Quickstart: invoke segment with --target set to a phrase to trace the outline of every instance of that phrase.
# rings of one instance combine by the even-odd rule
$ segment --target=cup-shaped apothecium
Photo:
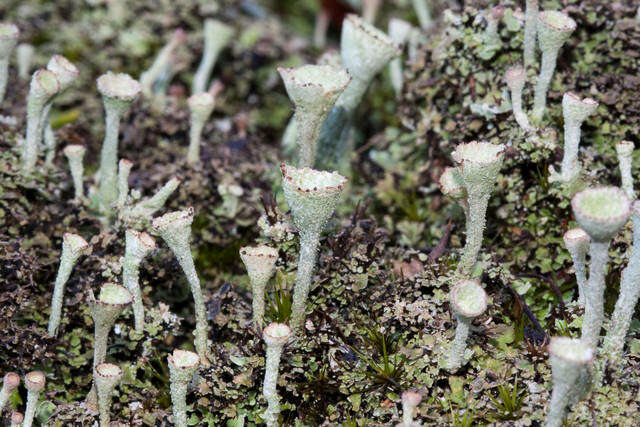
[[[284,82],[286,90],[295,108],[295,119],[296,139],[299,145],[299,167],[307,166],[313,167],[315,160],[319,135],[323,124],[332,108],[351,80],[349,74],[346,70],[327,65],[306,65],[295,68],[285,68],[279,67],[278,70]]]
[[[597,347],[604,316],[604,298],[606,266],[609,258],[608,251],[610,241],[619,230],[627,221],[630,214],[630,203],[624,192],[616,187],[600,187],[583,190],[574,196],[571,203],[574,214],[579,225],[591,237],[590,250],[591,257],[588,281],[585,290],[586,299],[582,330],[582,340],[590,347]]]
[[[112,394],[122,377],[123,371],[119,366],[109,363],[99,363],[94,369],[94,380],[96,385],[98,396],[98,405],[99,409],[100,427],[110,427],[110,415]]]
[[[9,23],[0,23],[0,106],[2,103],[4,98],[8,76],[9,60],[18,40],[19,30],[16,25]]]
[[[173,411],[174,425],[178,427],[187,427],[187,408],[186,399],[187,387],[197,370],[200,360],[199,356],[193,352],[174,349],[173,354],[169,354],[167,357],[170,375],[170,388]]]
[[[28,391],[27,398],[27,402],[24,416],[23,427],[31,427],[35,414],[39,397],[46,384],[46,377],[41,371],[33,371],[26,374],[24,380],[24,384]]]
[[[90,251],[90,246],[86,240],[77,234],[69,233],[63,234],[63,242],[59,268],[54,287],[50,317],[48,327],[48,334],[54,337],[57,333],[61,318],[62,305],[64,296],[64,289],[72,270],[80,256],[86,254]]]
[[[303,168],[297,168],[281,163],[281,170],[283,178],[282,183],[285,199],[291,209],[294,223],[299,232],[300,246],[300,252],[292,305],[291,327],[296,332],[304,323],[306,301],[311,285],[320,235],[334,211],[348,179],[335,172],[318,171],[307,167]]]
[[[446,362],[446,368],[452,372],[454,372],[460,368],[464,361],[464,355],[466,348],[466,341],[469,334],[472,321],[486,311],[487,303],[487,294],[477,280],[460,280],[452,289],[450,295],[450,300],[457,322],[455,337],[449,349]]]
[[[97,87],[102,96],[106,114],[106,123],[105,136],[101,152],[99,173],[100,179],[99,196],[101,208],[105,210],[109,210],[109,204],[118,198],[117,170],[118,166],[118,140],[119,126],[122,115],[127,111],[131,104],[140,95],[141,87],[139,83],[127,74],[117,74],[109,72],[97,78]]]
[[[144,308],[142,300],[142,293],[139,284],[139,270],[142,260],[152,251],[156,248],[156,243],[154,238],[145,232],[141,232],[131,229],[127,229],[125,235],[125,255],[123,263],[123,283],[133,295],[133,306],[135,330],[138,332],[143,332],[145,323],[144,312]]]
[[[578,159],[578,153],[581,135],[581,125],[587,118],[595,112],[598,106],[598,102],[590,98],[579,99],[581,98],[574,93],[568,92],[564,94],[562,102],[564,122],[564,154],[562,162],[561,180],[565,182],[570,182],[579,176],[581,169],[580,163]]]
[[[592,348],[579,339],[575,339],[567,337],[553,337],[548,347],[552,371],[553,385],[553,390],[546,423],[546,427],[558,427],[562,426],[568,404],[577,396],[581,395],[582,391],[577,383],[580,376],[592,361],[594,356]]]
[[[539,122],[542,118],[546,104],[547,91],[555,70],[558,53],[562,46],[572,34],[576,27],[575,21],[568,16],[561,12],[555,11],[543,11],[538,14],[537,29],[539,46],[542,53],[542,58],[540,72],[535,90],[534,101],[534,108],[532,114],[534,122]]]
[[[247,270],[250,279],[252,290],[253,322],[255,327],[259,330],[262,326],[265,307],[264,308],[265,289],[268,282],[275,270],[275,265],[278,258],[278,251],[274,248],[264,245],[253,247],[242,247],[240,250],[240,256]]]
[[[187,156],[187,163],[192,164],[197,163],[200,158],[200,144],[203,127],[213,111],[215,106],[215,97],[209,92],[201,92],[193,95],[186,100],[189,108],[191,117],[190,140]]]
[[[485,226],[485,217],[489,199],[495,185],[502,163],[505,146],[501,144],[497,145],[485,142],[474,142],[459,144],[452,154],[453,159],[458,165],[458,170],[467,193],[467,199],[469,206],[469,212],[467,217],[466,238],[467,239],[458,270],[466,274],[470,273],[475,263],[482,244],[482,240]]]
[[[635,200],[635,194],[631,170],[632,164],[632,157],[634,149],[634,143],[630,141],[622,141],[615,145],[619,163],[619,167],[621,175],[622,187],[627,196],[630,200]]]
[[[2,387],[0,391],[0,413],[1,413],[10,397],[14,390],[19,386],[20,382],[20,377],[17,373],[13,372],[9,372],[5,374],[3,379],[3,383]]]
[[[522,66],[517,66],[508,69],[505,73],[505,80],[510,90],[511,96],[512,107],[515,119],[522,129],[527,131],[531,129],[530,123],[526,114],[522,108],[522,93],[526,80],[526,71]]]
[[[278,415],[280,411],[279,400],[276,387],[280,360],[283,348],[292,335],[292,331],[290,327],[282,323],[271,323],[263,330],[263,337],[267,346],[265,374],[263,385],[263,394],[268,403],[268,407],[264,416],[266,424],[270,427],[278,425]]]
[[[41,69],[35,72],[31,79],[29,93],[27,99],[27,120],[26,139],[22,147],[21,157],[23,173],[28,174],[32,172],[36,164],[42,137],[42,130],[40,124],[43,111],[46,105],[59,90],[59,84],[56,76],[52,71]]]
[[[578,300],[580,305],[585,305],[585,289],[587,277],[586,274],[586,256],[589,250],[590,240],[589,236],[582,228],[574,228],[567,231],[563,236],[564,243],[571,256],[574,266],[577,283],[578,284],[579,296]]]
[[[120,285],[112,283],[104,283],[101,288],[98,299],[95,298],[92,290],[89,290],[89,295],[88,302],[93,320],[95,329],[94,344],[94,367],[105,361],[106,353],[107,349],[108,335],[117,318],[127,306],[132,303],[133,297],[129,290]]]

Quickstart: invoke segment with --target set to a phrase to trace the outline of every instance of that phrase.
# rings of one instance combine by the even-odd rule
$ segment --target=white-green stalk
[[[388,33],[391,40],[399,46],[405,46],[412,28],[411,24],[403,20],[395,18],[391,18],[388,25]],[[400,98],[403,86],[403,61],[401,57],[395,57],[389,61],[389,71],[391,83],[395,92],[396,98]]]
[[[10,427],[20,427],[22,424],[24,420],[24,416],[22,413],[15,411],[11,412],[10,424],[11,422]]]
[[[487,305],[487,294],[477,280],[461,280],[451,289],[450,299],[451,305],[457,321],[455,336],[448,351],[445,366],[451,372],[455,372],[463,365],[466,346],[466,341],[469,335],[472,321],[485,312]]]
[[[412,0],[412,4],[418,20],[420,27],[424,30],[430,29],[433,25],[433,21],[427,0]]]
[[[112,399],[112,396],[123,375],[122,369],[117,365],[109,363],[100,363],[93,370],[95,384],[97,389],[100,427],[109,427],[111,418],[110,415]]]
[[[469,215],[469,205],[467,199],[467,193],[461,176],[457,167],[446,167],[439,180],[440,189],[442,193],[450,197],[458,202],[464,211],[465,217],[468,221]]]
[[[619,230],[626,223],[630,213],[630,203],[624,192],[616,187],[599,187],[583,190],[574,196],[571,203],[575,218],[579,225],[591,237],[590,250],[590,261],[589,276],[585,288],[585,312],[582,323],[582,340],[588,347],[597,348],[604,317],[604,297],[606,268],[609,258],[608,249],[611,240]]]
[[[570,254],[573,262],[579,293],[578,301],[580,306],[585,306],[586,292],[585,288],[587,281],[586,256],[589,250],[590,240],[589,236],[582,228],[574,228],[567,231],[563,236],[564,243]]]
[[[186,398],[187,388],[197,370],[200,360],[199,356],[193,352],[174,349],[173,354],[169,354],[167,357],[170,375],[170,387],[173,415],[173,422],[176,427],[185,427],[188,425],[187,420],[187,409]]]
[[[119,211],[123,209],[127,201],[128,196],[129,192],[129,186],[128,181],[131,170],[133,166],[133,162],[125,158],[119,160],[118,167],[118,173],[117,177],[118,181],[118,196],[116,206]]]
[[[466,190],[469,208],[466,227],[466,244],[457,270],[466,275],[470,274],[476,262],[478,254],[481,248],[486,219],[486,213],[488,202],[495,185],[502,163],[505,146],[482,142],[474,142],[459,144],[452,154],[453,160],[457,163],[460,176]]]
[[[548,347],[552,372],[553,389],[545,427],[562,427],[567,409],[574,399],[582,393],[581,387],[579,380],[591,363],[594,356],[594,349],[581,340],[567,337],[553,337]]]
[[[192,86],[192,93],[195,94],[205,92],[210,79],[211,74],[220,53],[230,42],[235,33],[234,28],[214,19],[207,19],[204,23],[203,34],[204,32],[204,46],[202,59],[194,76]]]
[[[48,334],[51,336],[56,336],[60,324],[65,285],[74,267],[81,255],[85,255],[90,251],[90,247],[86,240],[77,234],[65,233],[63,237],[62,254],[61,252],[60,263],[57,274],[52,299],[51,313],[48,325]]]
[[[542,119],[546,105],[547,92],[555,70],[558,54],[562,46],[568,39],[576,28],[576,22],[568,16],[561,12],[555,11],[543,11],[538,14],[537,21],[537,31],[539,46],[542,53],[540,72],[535,90],[532,118],[535,123],[539,123]]]
[[[210,354],[208,343],[208,328],[205,304],[199,278],[194,263],[190,247],[191,227],[194,217],[194,211],[191,207],[185,210],[172,212],[152,220],[151,227],[165,241],[176,257],[188,280],[194,300],[196,327],[194,334],[196,350],[203,365],[209,365]]]
[[[635,194],[632,175],[632,158],[634,147],[633,141],[620,141],[616,146],[617,155],[621,177],[622,188],[630,200],[635,200]]]
[[[374,25],[381,5],[383,0],[362,0],[362,16],[363,20],[369,24]]]
[[[147,233],[138,231],[131,229],[127,229],[125,235],[125,254],[122,271],[123,277],[123,285],[129,289],[133,296],[133,309],[135,330],[138,332],[143,332],[145,323],[144,310],[142,299],[142,293],[139,284],[139,270],[142,260],[152,251],[156,248],[156,243],[154,238]]]
[[[35,51],[35,49],[33,45],[26,43],[20,43],[16,48],[16,59],[18,70],[18,76],[21,80],[25,80],[29,78],[33,58]]]
[[[47,149],[47,153],[45,159],[45,166],[51,167],[55,158],[57,142],[50,123],[50,111],[53,101],[68,89],[76,80],[79,74],[77,67],[62,55],[54,55],[47,64],[47,69],[55,74],[59,84],[59,91],[47,104],[44,109],[41,127],[44,132],[44,138]]]
[[[581,135],[581,127],[583,122],[596,111],[598,104],[595,100],[588,98],[580,99],[578,95],[568,92],[563,95],[562,103],[564,122],[564,154],[562,162],[562,168],[560,177],[562,181],[566,183],[574,180],[580,175],[581,167],[578,157],[579,146]]]
[[[166,202],[171,195],[177,189],[181,182],[180,178],[173,177],[151,197],[143,200],[138,203],[125,212],[124,216],[128,218],[150,218],[154,213],[163,208]]]
[[[313,167],[316,157],[318,140],[323,124],[337,100],[351,80],[348,71],[327,65],[305,65],[297,68],[285,68],[279,67],[278,70],[284,82],[286,90],[295,107],[295,131],[296,139],[299,145],[299,152],[298,157],[299,167]]]
[[[215,97],[209,92],[201,92],[193,95],[186,100],[190,111],[190,119],[191,123],[190,130],[190,140],[187,155],[187,163],[194,164],[200,161],[200,147],[202,131],[204,126],[214,109],[215,105]]]
[[[68,160],[70,172],[72,177],[74,188],[74,198],[76,201],[80,201],[84,199],[83,177],[84,170],[83,159],[87,149],[82,145],[74,144],[66,146],[63,151],[64,154]]]
[[[335,172],[318,171],[307,167],[299,169],[282,163],[281,168],[284,197],[292,212],[293,222],[299,233],[300,245],[300,251],[294,291],[292,301],[290,325],[294,332],[299,333],[305,319],[306,302],[312,283],[318,248],[321,233],[332,215],[341,196],[348,179]]]
[[[275,265],[278,258],[278,251],[271,247],[264,245],[253,247],[244,247],[240,248],[240,256],[247,270],[250,280],[252,292],[253,323],[257,330],[262,329],[265,307],[264,301],[265,297],[265,289],[268,282],[275,270]]]
[[[32,173],[37,161],[42,135],[40,124],[45,106],[49,101],[59,90],[59,84],[55,74],[49,70],[41,69],[35,72],[31,78],[29,94],[27,100],[27,119],[26,140],[24,141],[21,156],[23,173],[28,174]]]
[[[265,368],[265,375],[263,385],[263,394],[269,406],[264,413],[264,419],[268,427],[274,427],[278,426],[278,418],[280,411],[279,397],[277,393],[277,383],[280,361],[283,348],[292,335],[292,331],[290,327],[285,324],[279,323],[271,323],[263,330],[263,338],[267,346]]]
[[[414,419],[417,407],[422,400],[422,394],[416,391],[411,390],[407,390],[403,392],[402,397],[403,421],[395,427],[410,427],[419,426],[419,424],[415,423]]]
[[[640,201],[635,201],[632,205],[633,229],[633,245],[630,251],[629,259],[627,267],[623,271],[620,286],[620,291],[606,336],[604,342],[604,354],[611,360],[617,361],[622,353],[625,341],[638,300],[640,297]]]
[[[525,17],[524,42],[523,56],[525,69],[529,67],[535,63],[535,54],[536,36],[537,18],[539,9],[538,0],[526,0],[525,4],[526,6]]]
[[[388,63],[391,59],[401,54],[401,50],[385,33],[363,21],[360,17],[350,14],[343,21],[341,37],[341,54],[344,67],[350,74],[351,80],[338,99],[322,127],[318,144],[319,157],[316,167],[326,170],[338,168],[342,171],[348,171],[352,149],[351,130],[351,121],[355,110],[372,80]]]
[[[500,36],[498,30],[499,23],[504,14],[505,10],[503,6],[499,5],[490,9],[487,18],[487,26],[485,30],[485,43],[491,44],[500,43]]]
[[[11,55],[16,45],[20,31],[16,25],[9,23],[0,23],[0,106],[4,99],[8,79],[9,69],[9,63]]]
[[[512,106],[515,120],[523,130],[528,131],[532,129],[527,116],[522,107],[522,93],[526,79],[526,72],[524,68],[519,66],[515,66],[507,70],[505,74],[505,80],[510,90]]]
[[[160,51],[149,69],[141,74],[139,79],[143,95],[150,99],[156,91],[154,86],[167,75],[170,75],[174,60],[175,52],[180,45],[184,44],[186,37],[184,30],[178,29],[173,32],[169,41]]]
[[[331,21],[331,17],[329,11],[325,8],[321,6],[318,11],[316,17],[314,29],[313,42],[314,47],[319,48],[324,48],[326,44],[326,38],[329,25]]]
[[[14,390],[19,386],[20,382],[20,377],[17,373],[13,372],[9,372],[5,374],[3,380],[3,384],[0,390],[0,415]]]
[[[40,395],[46,384],[46,379],[44,374],[39,371],[33,371],[26,374],[24,380],[25,386],[28,390],[27,397],[27,402],[25,410],[24,419],[22,426],[25,427],[31,427],[33,422],[38,402]]]
[[[141,88],[140,84],[127,74],[116,74],[110,72],[101,76],[97,80],[97,87],[102,96],[106,115],[106,121],[105,136],[101,152],[99,172],[99,201],[101,210],[108,211],[111,203],[116,201],[118,197],[117,168],[118,158],[118,140],[120,120],[123,115],[129,108],[131,104],[139,95]]]

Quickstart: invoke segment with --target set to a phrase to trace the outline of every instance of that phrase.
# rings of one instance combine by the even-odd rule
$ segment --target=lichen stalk
[[[154,90],[154,85],[161,79],[164,74],[168,74],[168,71],[171,67],[175,52],[178,47],[185,42],[186,38],[185,32],[181,29],[177,29],[173,33],[169,41],[160,51],[149,69],[144,72],[140,75],[140,83],[142,91],[145,97],[149,98],[153,96]]]
[[[116,387],[122,378],[123,372],[121,368],[116,365],[109,363],[101,363],[94,368],[93,373],[98,395],[99,421],[100,427],[109,427],[111,419],[110,413],[111,411],[112,396]]]
[[[14,372],[9,372],[5,374],[3,380],[3,384],[0,390],[0,415],[14,390],[19,386],[20,382],[20,378],[18,374]]]
[[[422,395],[416,391],[408,390],[403,392],[402,396],[403,422],[397,426],[400,427],[414,427],[414,418],[417,406],[419,405],[422,399]]]
[[[209,365],[210,353],[208,346],[208,328],[205,304],[199,278],[194,263],[190,248],[191,225],[194,217],[194,211],[192,207],[182,211],[172,212],[158,218],[152,219],[151,228],[162,237],[176,257],[189,283],[194,301],[196,323],[195,336],[195,347],[203,365]]]
[[[389,20],[388,33],[391,40],[399,46],[404,46],[407,42],[408,38],[413,27],[407,22],[403,20],[395,18]],[[403,87],[403,63],[402,59],[399,55],[398,57],[392,58],[389,63],[389,73],[392,86],[395,92],[396,98],[400,98]]]
[[[264,415],[264,419],[268,427],[274,427],[278,426],[278,416],[280,412],[280,404],[279,397],[277,393],[277,383],[280,360],[284,346],[292,334],[292,330],[285,324],[277,323],[272,323],[263,330],[263,337],[267,346],[265,368],[265,374],[263,384],[263,394],[268,405]]]
[[[300,238],[300,250],[291,309],[291,318],[290,323],[293,330],[298,331],[301,329],[306,317],[306,303],[311,286],[316,262],[320,235],[313,233],[301,233]]]
[[[534,64],[535,60],[536,30],[536,23],[539,7],[538,0],[526,0],[525,22],[523,58],[525,68],[529,67]]]
[[[81,236],[66,232],[63,236],[63,241],[62,250],[58,272],[56,277],[52,299],[51,312],[48,325],[48,334],[56,337],[60,323],[65,286],[70,276],[72,270],[81,255],[88,253],[90,246]]]
[[[420,27],[424,30],[430,29],[433,25],[433,21],[427,0],[412,0],[412,4],[418,20]]]
[[[187,407],[186,400],[187,388],[197,370],[200,360],[199,356],[192,352],[175,349],[172,354],[167,355],[170,377],[170,391],[172,404],[173,418],[174,425],[177,427],[187,427]]]
[[[76,201],[80,201],[84,199],[84,191],[83,182],[84,166],[83,161],[86,150],[85,146],[73,144],[71,145],[67,145],[63,151],[68,161],[74,187],[74,198]]]
[[[204,46],[202,59],[194,76],[192,86],[192,94],[196,94],[205,92],[212,72],[220,53],[230,42],[235,32],[233,28],[219,21],[211,19],[207,19],[204,23],[203,34],[204,32]]]
[[[151,197],[141,201],[131,208],[131,210],[124,215],[131,218],[148,218],[163,207],[168,199],[178,187],[182,181],[179,178],[173,177]]]
[[[616,145],[616,148],[622,184],[622,188],[630,200],[635,200],[635,194],[632,175],[631,171],[632,167],[632,158],[634,147],[633,141],[622,141]]]
[[[46,379],[43,373],[39,371],[32,371],[25,375],[24,383],[28,391],[27,396],[27,402],[24,415],[23,427],[31,427],[35,414],[40,395],[46,384]]]
[[[563,239],[572,259],[574,267],[579,294],[578,299],[579,305],[584,306],[586,299],[586,291],[585,289],[587,281],[586,254],[588,253],[590,240],[588,234],[583,230],[579,228],[574,228],[569,230],[564,234]]]
[[[505,79],[510,90],[512,106],[515,120],[523,130],[528,131],[532,129],[527,116],[522,107],[522,93],[526,79],[526,73],[525,69],[519,66],[517,66],[507,70],[505,74]]]
[[[202,131],[206,122],[209,118],[215,106],[215,98],[210,92],[202,92],[191,96],[187,101],[189,107],[191,124],[190,129],[190,140],[187,155],[187,163],[194,164],[200,160],[200,144]]]
[[[18,75],[19,79],[24,80],[28,79],[31,67],[33,56],[35,52],[35,49],[33,45],[26,43],[22,43],[17,46],[16,51],[17,62],[18,70]]]
[[[451,343],[448,354],[447,365],[450,370],[455,371],[462,365],[466,348],[466,343],[470,330],[470,320],[468,320],[455,315],[457,322],[454,339]]]
[[[575,94],[569,92],[564,94],[562,102],[564,122],[564,153],[560,178],[564,183],[574,181],[580,175],[581,169],[580,163],[578,159],[578,154],[581,135],[581,128],[582,124],[588,117],[594,113],[598,105],[596,101],[590,98],[581,99]]]
[[[9,23],[0,23],[0,106],[4,99],[8,77],[9,61],[12,53],[17,43],[18,38],[20,31],[16,25]]]
[[[601,329],[604,318],[604,297],[606,268],[609,258],[608,251],[609,245],[609,241],[604,242],[592,241],[590,245],[590,256],[591,256],[589,277],[585,291],[585,312],[582,324],[582,333],[581,337],[586,344],[593,347],[597,347]]]
[[[265,298],[265,289],[268,282],[275,270],[275,265],[278,258],[278,251],[271,247],[264,245],[254,247],[242,247],[240,250],[240,256],[247,270],[250,279],[252,290],[252,313],[254,326],[259,330],[262,328],[265,308],[264,300]]]
[[[127,159],[121,159],[118,164],[118,196],[116,206],[118,210],[122,210],[126,204],[129,192],[129,186],[128,181],[131,170],[133,166],[133,162],[132,162]]]
[[[139,270],[142,260],[152,251],[156,248],[156,243],[152,236],[146,233],[128,229],[125,235],[125,256],[123,262],[123,284],[133,294],[133,309],[135,330],[138,332],[143,332],[145,323],[144,310],[142,299],[142,293],[139,284]]]

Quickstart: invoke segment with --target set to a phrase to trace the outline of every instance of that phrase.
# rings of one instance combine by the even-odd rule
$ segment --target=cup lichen
[[[9,61],[12,53],[17,43],[20,32],[17,26],[11,23],[5,22],[0,22],[0,105],[2,104],[5,95],[9,72]]]
[[[41,371],[31,371],[25,375],[24,382],[28,392],[27,395],[27,402],[24,415],[23,427],[31,427],[34,419],[38,401],[41,393],[46,384],[46,377]]]
[[[9,372],[4,375],[2,388],[0,390],[0,415],[14,390],[19,386],[20,382],[20,377],[17,373],[13,372]]]
[[[566,247],[569,252],[573,262],[579,293],[578,301],[581,306],[584,306],[586,297],[585,296],[586,291],[585,288],[587,279],[586,260],[586,256],[589,250],[590,240],[589,236],[582,228],[572,228],[563,235],[563,239]]]
[[[246,268],[249,275],[252,291],[253,324],[257,330],[262,328],[265,306],[264,302],[265,296],[265,289],[268,282],[275,270],[275,265],[278,259],[278,251],[274,248],[264,245],[253,247],[244,247],[240,248],[240,257]]]
[[[125,253],[122,270],[123,278],[123,284],[132,293],[133,301],[134,324],[136,332],[143,332],[145,323],[144,310],[142,299],[142,294],[139,282],[139,270],[142,260],[151,252],[156,248],[156,243],[154,238],[147,233],[138,231],[131,229],[127,229],[125,235]]]
[[[84,166],[83,161],[86,149],[83,145],[75,144],[70,144],[64,148],[63,152],[68,161],[74,187],[74,200],[79,201],[84,200],[84,191],[83,182]]]
[[[282,323],[270,323],[263,331],[263,338],[267,346],[265,366],[265,374],[263,384],[263,395],[268,403],[268,407],[265,412],[264,419],[268,427],[273,427],[278,426],[278,416],[280,412],[280,402],[276,387],[281,356],[284,346],[291,337],[293,332],[290,327]]]
[[[209,92],[201,92],[193,95],[186,100],[190,111],[190,119],[191,123],[189,137],[190,140],[187,155],[187,163],[192,164],[199,162],[200,158],[200,146],[203,127],[213,111],[215,106],[215,97]]]
[[[168,354],[167,357],[170,375],[170,389],[173,412],[173,421],[175,426],[180,427],[185,427],[188,425],[187,420],[187,407],[186,400],[187,386],[191,381],[197,370],[201,360],[197,354],[189,351],[174,349],[172,354]]]
[[[583,122],[596,111],[598,104],[595,100],[588,98],[581,99],[575,94],[568,92],[564,94],[562,102],[564,121],[564,153],[560,178],[565,183],[573,181],[580,175],[581,169],[580,163],[578,159],[578,153],[581,135],[581,127]]]
[[[230,42],[235,33],[233,27],[214,19],[207,19],[204,23],[203,34],[204,32],[204,46],[202,59],[193,78],[192,89],[192,94],[196,94],[205,92],[210,79],[211,74],[220,53]]]
[[[526,71],[523,67],[515,66],[507,70],[505,74],[505,80],[510,90],[512,106],[515,120],[523,130],[528,131],[532,129],[527,116],[522,107],[522,93],[526,79]]]
[[[616,146],[617,155],[621,177],[622,188],[630,200],[635,200],[635,194],[631,169],[632,169],[632,157],[634,149],[634,144],[630,141],[620,141]]]
[[[101,363],[94,367],[94,379],[97,389],[99,413],[100,427],[110,427],[110,415],[112,396],[123,375],[123,370],[117,365],[109,363]]]

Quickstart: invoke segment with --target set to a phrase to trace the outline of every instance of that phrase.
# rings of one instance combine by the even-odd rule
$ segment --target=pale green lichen
[[[83,180],[84,168],[83,159],[87,149],[82,145],[72,144],[66,146],[63,152],[67,159],[69,164],[69,167],[73,182],[74,188],[74,200],[79,202],[84,200],[84,193]]]
[[[16,48],[16,60],[18,68],[18,77],[22,80],[28,79],[35,50],[34,46],[30,44],[26,43],[20,43]]]
[[[110,413],[112,396],[115,389],[122,377],[123,373],[122,369],[118,366],[110,363],[101,363],[94,368],[94,380],[97,388],[99,413],[100,427],[110,427]]]
[[[234,28],[215,19],[207,19],[204,23],[203,34],[204,32],[204,46],[202,59],[194,76],[192,86],[192,94],[196,94],[205,92],[210,79],[211,74],[220,53],[230,42],[235,33]]]
[[[9,72],[8,73],[9,65],[9,60],[14,49],[17,43],[18,37],[20,33],[18,27],[10,23],[0,23],[0,106],[4,99]]]
[[[123,283],[133,295],[133,306],[135,330],[138,332],[143,332],[145,323],[144,310],[142,299],[142,293],[139,284],[139,270],[142,260],[152,251],[156,248],[156,243],[154,238],[145,232],[139,232],[135,230],[127,229],[125,235],[125,255],[122,265]]]
[[[46,384],[46,377],[41,371],[33,371],[26,374],[24,380],[24,384],[28,391],[27,396],[27,402],[25,410],[24,419],[22,426],[25,427],[31,427],[35,414],[39,397]]]
[[[187,420],[187,410],[186,397],[187,387],[197,370],[200,360],[199,356],[195,353],[178,349],[174,349],[173,353],[167,356],[170,375],[170,389],[173,412],[173,421],[175,426],[180,427],[185,427],[188,425]]]
[[[18,374],[14,372],[9,372],[5,374],[3,380],[3,384],[0,390],[0,412],[1,414],[9,399],[9,398],[15,389],[19,386],[20,382],[20,378]]]
[[[186,41],[186,36],[184,30],[178,29],[173,32],[169,41],[160,51],[156,57],[150,68],[141,74],[139,79],[142,92],[145,97],[149,98],[153,97],[154,93],[160,90],[161,84],[158,83],[162,80],[166,80],[168,75],[172,74],[172,69],[176,49]]]
[[[535,63],[535,47],[538,10],[539,10],[538,0],[526,0],[525,4],[526,6],[525,19],[523,59],[525,68],[529,67]]]
[[[190,118],[191,122],[190,131],[190,140],[187,155],[187,163],[194,164],[200,161],[200,147],[202,130],[206,122],[209,118],[215,106],[215,98],[210,92],[203,92],[192,95],[187,101],[190,112]]]
[[[265,289],[268,282],[275,270],[275,265],[278,258],[278,251],[271,247],[264,245],[253,247],[244,247],[240,248],[240,257],[246,267],[250,280],[252,291],[253,324],[257,330],[262,328],[265,307],[264,303],[265,295]]]
[[[633,141],[622,141],[616,144],[616,149],[621,177],[622,184],[622,188],[627,196],[631,200],[635,200],[635,194],[632,175],[632,158],[634,147]]]
[[[587,279],[586,260],[586,256],[589,250],[590,239],[588,234],[580,228],[574,228],[567,231],[563,236],[564,243],[570,254],[573,262],[579,293],[578,301],[581,306],[584,306],[585,302],[585,288]]]
[[[263,337],[267,346],[265,369],[265,375],[263,385],[263,394],[268,403],[268,407],[264,415],[264,419],[268,427],[273,427],[278,426],[278,416],[280,412],[280,402],[276,387],[277,383],[280,359],[284,346],[292,335],[292,330],[286,324],[278,323],[271,323],[263,330]]]
[[[399,46],[403,46],[405,45],[412,30],[411,24],[403,20],[396,18],[390,18],[388,26],[388,35],[393,42]],[[396,99],[401,97],[403,85],[403,66],[401,57],[396,57],[390,60],[389,69],[390,80],[396,95]]]
[[[576,95],[570,92],[564,94],[562,102],[564,121],[564,153],[560,178],[565,183],[573,181],[580,175],[581,167],[578,157],[578,153],[581,135],[581,127],[583,122],[596,111],[598,104],[595,100],[588,98],[581,99]]]
[[[517,66],[507,70],[505,74],[505,79],[510,90],[512,107],[515,119],[522,129],[529,132],[532,129],[527,116],[522,107],[522,93],[526,79],[526,71],[523,67]]]

